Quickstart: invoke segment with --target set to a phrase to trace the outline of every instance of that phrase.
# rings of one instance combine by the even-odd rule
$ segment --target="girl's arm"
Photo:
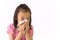
[[[12,34],[10,32],[9,34],[9,40],[14,40],[14,38]]]
[[[21,30],[17,36],[16,36],[15,40],[21,40],[22,34]]]
[[[22,36],[22,32],[19,32],[19,33],[16,37],[15,39],[14,37],[10,32],[9,35],[9,40],[20,40]]]

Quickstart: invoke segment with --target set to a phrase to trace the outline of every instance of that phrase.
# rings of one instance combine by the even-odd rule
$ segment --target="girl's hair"
[[[29,7],[25,4],[20,4],[16,9],[14,14],[13,21],[14,27],[17,28],[18,21],[17,18],[18,13],[22,11],[23,12],[30,12],[30,17],[29,26],[31,29],[31,11]]]

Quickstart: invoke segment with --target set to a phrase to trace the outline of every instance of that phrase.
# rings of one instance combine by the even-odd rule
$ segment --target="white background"
[[[13,23],[13,16],[15,9],[19,4],[23,3],[27,4],[30,8],[32,12],[32,23],[34,30],[34,34],[33,39],[36,40],[60,40],[60,1],[58,0],[0,0],[0,40],[8,40],[8,35],[6,31],[7,31],[7,28],[9,24]]]

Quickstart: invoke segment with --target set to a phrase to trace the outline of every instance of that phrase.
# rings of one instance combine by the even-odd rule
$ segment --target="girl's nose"
[[[22,21],[18,23],[18,26],[22,24],[29,22],[27,21],[29,20],[26,19],[22,20]]]

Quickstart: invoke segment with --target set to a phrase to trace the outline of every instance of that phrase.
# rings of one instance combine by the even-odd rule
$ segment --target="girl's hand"
[[[29,29],[29,25],[28,22],[24,22],[24,23],[18,26],[19,30],[19,31],[24,33]]]
[[[33,40],[33,27],[31,25],[31,29],[27,29],[29,30],[27,31],[25,37],[26,35],[26,40]]]
[[[26,38],[26,40],[33,40],[33,35],[29,35],[32,33],[26,32],[26,36],[25,34]]]

